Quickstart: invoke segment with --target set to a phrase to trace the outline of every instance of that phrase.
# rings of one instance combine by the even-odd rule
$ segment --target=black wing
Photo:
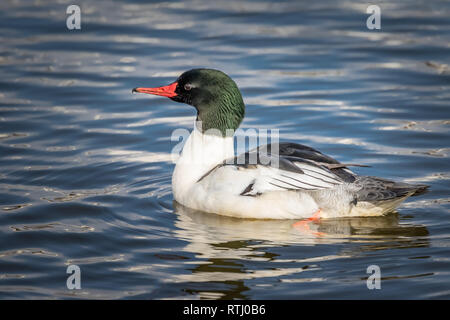
[[[221,168],[232,166],[235,170],[247,170],[247,173],[254,176],[251,182],[243,188],[241,195],[255,195],[270,191],[289,190],[306,190],[310,191],[317,190],[329,189],[346,182],[353,182],[355,177],[349,170],[345,168],[348,165],[339,163],[338,161],[310,147],[294,143],[282,143],[274,144],[264,145],[225,161],[211,170],[202,177],[199,181],[208,175]]]

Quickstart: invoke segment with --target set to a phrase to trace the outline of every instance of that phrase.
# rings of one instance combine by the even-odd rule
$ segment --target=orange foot
[[[309,225],[311,222],[316,223],[321,219],[320,216],[321,212],[320,208],[318,211],[313,214],[310,218],[300,220],[292,225],[295,228],[301,231],[311,233],[316,236],[324,236],[325,234],[326,233],[318,232],[312,232]]]

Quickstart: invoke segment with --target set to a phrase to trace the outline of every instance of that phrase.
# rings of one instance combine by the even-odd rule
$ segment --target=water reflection
[[[279,220],[241,219],[217,215],[194,210],[186,207],[174,201],[173,205],[178,218],[176,225],[179,229],[176,233],[182,238],[194,240],[192,245],[197,246],[195,239],[204,244],[226,243],[234,241],[244,241],[248,239],[254,241],[262,241],[274,243],[278,245],[326,243],[334,243],[346,241],[366,239],[367,241],[378,240],[385,238],[393,239],[401,237],[420,237],[428,235],[427,227],[420,225],[415,225],[402,222],[398,213],[392,213],[386,216],[367,218],[354,218],[328,219],[315,223],[310,224],[310,231],[294,227],[296,220]]]
[[[248,290],[244,281],[265,278],[267,287],[272,285],[269,279],[289,283],[305,283],[327,281],[323,274],[314,272],[326,268],[322,263],[333,263],[342,259],[353,258],[380,250],[422,247],[429,246],[428,231],[425,226],[405,222],[397,212],[383,217],[331,219],[310,225],[310,230],[302,230],[293,226],[296,220],[257,220],[232,218],[198,211],[183,206],[174,201],[173,204],[177,217],[175,233],[177,237],[187,241],[184,251],[194,253],[201,263],[194,265],[191,273],[174,276],[173,281],[195,283],[198,290],[193,292],[204,298],[209,298],[212,291],[205,291],[199,283],[221,283],[226,285],[223,289],[214,291],[214,299],[221,292],[221,298],[245,298],[244,290]],[[297,248],[295,255],[287,258],[277,253],[281,247],[288,248]],[[320,245],[328,245],[329,250],[310,250]],[[339,244],[348,244],[340,247]]]

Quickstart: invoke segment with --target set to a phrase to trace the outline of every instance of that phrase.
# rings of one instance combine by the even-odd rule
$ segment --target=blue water
[[[323,299],[327,298],[380,299],[450,299],[450,110],[450,3],[442,1],[375,1],[381,8],[381,30],[366,29],[366,1],[201,1],[149,3],[145,1],[77,1],[81,8],[82,29],[70,31],[66,28],[66,8],[72,1],[0,1],[0,8],[0,298],[27,299],[79,298],[208,299]],[[312,227],[323,235],[302,232],[292,227],[293,221],[265,221],[232,219],[189,210],[173,202],[171,188],[173,129],[191,128],[195,109],[163,98],[131,94],[131,89],[138,86],[160,86],[172,82],[181,72],[196,67],[218,68],[230,75],[241,88],[248,111],[242,127],[280,129],[280,139],[310,145],[344,162],[368,164],[371,168],[356,168],[357,173],[431,185],[430,193],[407,200],[396,212],[384,217],[322,221]],[[68,290],[66,267],[74,264],[81,268],[81,290]],[[381,272],[381,290],[369,290],[366,285],[369,265],[379,265]]]

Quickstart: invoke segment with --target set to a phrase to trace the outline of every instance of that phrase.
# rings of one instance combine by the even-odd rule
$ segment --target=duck
[[[316,221],[321,219],[353,217],[369,217],[385,215],[393,211],[407,198],[423,194],[430,186],[392,181],[384,178],[355,174],[349,167],[365,166],[351,163],[342,163],[327,155],[311,147],[294,142],[281,142],[262,145],[238,155],[235,154],[234,134],[245,117],[245,106],[242,95],[235,81],[222,71],[214,69],[200,68],[184,72],[173,82],[168,85],[160,87],[137,87],[132,89],[132,93],[142,93],[166,97],[176,102],[193,106],[197,113],[192,132],[186,140],[173,172],[172,179],[172,188],[174,200],[178,203],[191,209],[230,217],[254,219],[301,219],[300,221]]]

